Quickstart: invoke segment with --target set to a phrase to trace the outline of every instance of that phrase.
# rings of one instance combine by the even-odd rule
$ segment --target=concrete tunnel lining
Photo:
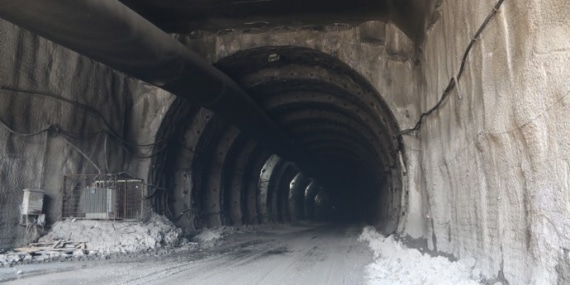
[[[290,199],[291,184],[300,173],[307,178],[305,193],[311,185],[322,188],[330,201],[340,201],[354,194],[350,207],[337,207],[348,211],[360,201],[367,209],[363,212],[370,216],[356,215],[358,220],[364,220],[389,232],[394,231],[399,214],[401,190],[400,179],[388,176],[401,175],[396,156],[400,147],[396,122],[387,106],[371,85],[354,71],[334,57],[306,48],[284,46],[258,48],[242,51],[221,60],[215,65],[238,83],[261,106],[265,107],[270,117],[294,137],[298,143],[315,154],[312,158],[320,169],[312,173],[306,173],[252,141],[209,111],[196,111],[192,114],[175,114],[190,108],[179,107],[189,103],[177,99],[160,129],[175,129],[185,138],[171,144],[172,149],[155,158],[156,163],[170,163],[156,168],[160,173],[152,173],[149,178],[162,177],[162,181],[153,182],[168,188],[170,201],[158,210],[178,217],[178,225],[188,231],[204,227],[304,220],[314,220],[315,214],[306,212],[311,210],[310,201],[301,202]],[[336,189],[337,181],[350,188],[350,178],[336,179],[337,174],[343,174],[343,167],[364,170],[358,178],[367,177],[368,184],[354,182],[353,186],[367,189]],[[268,62],[267,57],[272,54],[279,54],[279,61]],[[303,199],[314,199],[318,193],[304,195]],[[172,176],[186,174],[188,178],[183,181]],[[279,166],[277,176],[268,165]],[[303,211],[299,213],[291,209],[298,209],[303,204]],[[296,68],[304,72],[290,72]],[[287,72],[275,72],[281,68]],[[168,118],[183,118],[175,121]],[[387,205],[383,209],[377,205]]]
[[[293,222],[306,219],[306,215],[304,207],[304,193],[306,188],[309,184],[310,180],[301,173],[299,171],[290,183],[289,199],[290,203],[289,204],[291,213],[295,213],[291,217]]]

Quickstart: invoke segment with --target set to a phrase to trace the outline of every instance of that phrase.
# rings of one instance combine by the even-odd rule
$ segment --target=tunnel
[[[144,179],[148,189],[144,204],[152,211],[166,216],[188,234],[207,228],[226,226],[303,223],[370,224],[388,234],[396,232],[402,214],[406,153],[399,123],[387,98],[393,98],[398,93],[381,94],[373,77],[353,60],[344,59],[324,46],[294,43],[297,38],[284,36],[279,43],[266,39],[264,44],[236,46],[232,52],[223,52],[224,47],[208,48],[210,36],[227,36],[245,40],[251,35],[299,33],[310,43],[312,35],[322,35],[361,32],[356,43],[376,48],[388,41],[395,45],[394,59],[408,58],[414,40],[422,41],[424,26],[412,21],[403,21],[400,4],[364,0],[354,7],[343,0],[321,11],[324,3],[319,1],[301,9],[279,3],[235,2],[227,1],[216,6],[189,1],[182,3],[99,1],[72,2],[63,0],[48,2],[29,2],[27,9],[19,9],[23,2],[3,0],[0,16],[17,26],[7,26],[8,33],[24,33],[20,38],[41,41],[46,39],[71,50],[90,63],[79,63],[78,69],[100,63],[104,71],[59,71],[61,63],[48,62],[46,66],[29,70],[57,69],[45,83],[31,84],[16,79],[2,86],[3,94],[30,96],[32,102],[41,98],[61,103],[71,108],[71,116],[82,116],[82,111],[95,115],[94,119],[66,119],[57,115],[46,130],[29,136],[48,133],[46,140],[61,139],[85,161],[68,163],[67,156],[56,156],[55,161],[65,160],[65,169],[50,168],[57,173],[98,172],[114,172]],[[97,108],[48,92],[51,82],[60,82],[61,75],[86,76],[90,74],[105,76],[110,72],[118,72],[117,78],[102,84],[97,78],[76,83],[96,84],[84,92],[105,92],[103,107],[110,103],[112,112],[108,118]],[[93,135],[104,144],[95,155],[103,158],[103,164],[77,144],[88,144]],[[70,199],[64,184],[62,191],[48,190],[56,206]],[[53,206],[46,212],[49,220],[61,219],[68,212]],[[84,132],[73,133],[68,125],[82,121]],[[11,135],[20,136],[9,122],[1,121]],[[414,14],[418,8],[433,6],[419,2],[408,7]],[[27,47],[16,47],[17,59],[26,55]],[[266,24],[255,19],[266,17],[272,20]],[[19,233],[6,237],[12,244]],[[298,20],[281,22],[295,14]],[[26,76],[31,80],[43,80],[41,76]],[[384,23],[389,20],[397,23],[389,26]],[[119,154],[110,161],[109,154]],[[314,16],[323,12],[327,17]],[[176,16],[169,19],[164,13]]]
[[[401,181],[399,160],[401,140],[395,119],[382,98],[364,78],[338,59],[313,49],[289,46],[269,46],[244,50],[219,60],[215,66],[235,80],[269,115],[308,155],[302,164],[279,157],[267,147],[244,135],[231,124],[210,111],[194,107],[186,100],[178,99],[171,106],[159,130],[159,134],[164,134],[165,142],[157,146],[151,183],[165,189],[154,196],[154,207],[174,218],[184,228],[193,229],[231,225],[270,223],[286,223],[302,221],[365,222],[392,231],[397,222],[400,205]]]
[[[162,107],[167,109],[156,131],[153,153],[149,156],[151,167],[145,177],[153,191],[150,196],[153,210],[170,218],[186,231],[230,225],[278,223],[309,221],[353,223],[364,222],[373,225],[387,233],[395,233],[402,211],[402,176],[406,154],[398,123],[385,98],[369,80],[338,57],[314,48],[285,44],[260,45],[237,50],[212,62],[199,52],[205,48],[194,48],[187,41],[196,36],[191,33],[177,40],[162,30],[181,32],[158,14],[149,15],[143,4],[126,3],[134,7],[141,15],[119,2],[105,1],[35,3],[25,10],[15,9],[20,3],[7,1],[8,9],[1,11],[1,16],[79,53],[176,95],[175,101]],[[324,13],[332,15],[316,26],[303,25],[294,29],[312,32],[321,30],[342,32],[364,22],[372,24],[362,28],[363,42],[381,43],[385,26],[380,20],[388,18],[398,22],[401,16],[387,3],[359,5],[371,7],[378,12],[370,14],[360,8],[345,13],[350,24],[331,23],[337,16],[331,16],[347,8],[347,3],[341,1]],[[413,45],[410,37],[420,41],[422,36],[415,25],[400,24],[402,31],[394,26],[392,32],[398,32],[407,49]],[[258,17],[278,7],[262,5],[248,12]],[[227,7],[193,7],[208,15],[217,9],[224,11],[237,3],[227,3]],[[317,13],[309,7],[301,11],[282,11],[283,15]],[[233,21],[248,17],[237,12],[226,16]],[[191,24],[182,18],[174,18],[178,24]],[[256,29],[244,28],[241,33],[256,33]],[[86,12],[90,16],[82,18],[73,15]],[[228,25],[239,28],[238,22]]]
[[[33,243],[54,225],[69,219],[66,203],[79,208],[82,200],[68,193],[90,194],[90,185],[66,182],[73,175],[127,177],[139,182],[137,223],[146,223],[142,213],[161,217],[189,240],[204,231],[223,228],[332,227],[327,230],[282,236],[310,246],[298,250],[312,253],[320,241],[311,237],[356,239],[365,225],[424,253],[475,262],[480,274],[507,284],[568,284],[570,279],[570,200],[569,87],[570,48],[568,19],[570,5],[562,0],[543,1],[341,0],[117,0],[0,0],[0,253]],[[30,193],[44,193],[36,225],[23,221],[24,202]],[[287,250],[267,247],[259,256],[288,255]],[[90,217],[109,217],[108,205],[101,211],[89,212]],[[332,242],[327,246],[337,259],[344,259]],[[341,235],[349,227],[352,235]]]

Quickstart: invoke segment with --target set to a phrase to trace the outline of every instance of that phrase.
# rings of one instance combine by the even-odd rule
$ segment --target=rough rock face
[[[47,214],[47,223],[51,224],[61,216],[61,184],[64,174],[91,173],[115,173],[126,170],[138,176],[148,166],[148,159],[135,159],[142,150],[125,141],[136,144],[154,142],[153,136],[158,126],[155,115],[164,112],[171,101],[170,95],[124,76],[88,59],[4,21],[0,20],[0,132],[0,248],[22,245],[37,237],[36,229],[18,226],[20,206],[24,188],[45,189],[44,210]]]
[[[420,154],[422,193],[429,202],[423,211],[430,216],[428,237],[431,248],[460,257],[474,256],[486,274],[502,277],[511,284],[567,284],[570,237],[570,192],[568,179],[570,146],[567,139],[570,131],[568,107],[570,103],[570,84],[566,76],[570,73],[570,23],[567,18],[570,6],[566,1],[531,2],[505,1],[502,7],[475,45],[469,57],[465,72],[458,85],[442,108],[426,121],[419,135],[421,142]],[[428,32],[428,40],[424,49],[422,72],[425,76],[421,97],[421,109],[426,110],[434,105],[451,77],[457,73],[462,55],[471,37],[494,5],[495,1],[445,1],[441,9],[442,18]]]

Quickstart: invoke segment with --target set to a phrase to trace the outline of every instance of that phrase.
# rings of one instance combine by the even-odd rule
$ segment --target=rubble
[[[45,261],[72,258],[94,257],[107,258],[111,255],[146,252],[162,249],[173,248],[179,245],[182,240],[182,231],[163,216],[153,214],[147,222],[129,222],[94,220],[66,220],[57,222],[51,227],[51,231],[46,235],[40,238],[37,243],[32,243],[25,247],[16,248],[4,254],[0,254],[0,266],[10,266],[14,264],[38,261]]]

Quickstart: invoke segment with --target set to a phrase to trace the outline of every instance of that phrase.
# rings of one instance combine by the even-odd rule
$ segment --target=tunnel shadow
[[[216,66],[238,83],[294,142],[309,155],[304,161],[288,161],[272,154],[271,150],[244,136],[233,126],[208,110],[193,106],[190,102],[178,99],[173,103],[161,125],[158,140],[169,137],[166,147],[153,160],[154,166],[149,174],[149,181],[162,189],[153,196],[155,210],[167,214],[188,233],[203,227],[230,225],[278,223],[292,223],[310,221],[349,224],[364,222],[373,225],[387,233],[395,231],[400,216],[402,193],[402,165],[398,163],[398,156],[403,150],[396,120],[382,97],[370,83],[354,70],[337,58],[312,49],[289,46],[257,48],[241,51],[220,60]]]

